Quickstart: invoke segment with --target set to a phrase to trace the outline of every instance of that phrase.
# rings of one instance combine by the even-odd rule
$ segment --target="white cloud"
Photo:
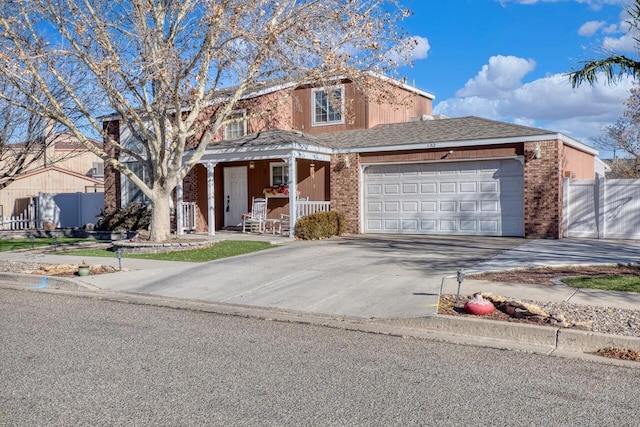
[[[603,49],[608,52],[636,52],[637,43],[632,34],[631,33],[627,33],[622,36],[618,38],[610,37],[606,37],[603,42]]]
[[[626,4],[629,0],[573,0],[581,4],[586,4],[593,8],[598,8],[604,5],[622,4]],[[568,1],[569,0],[496,0],[503,6],[509,3],[512,3],[528,5],[540,3],[545,2],[550,2],[552,3]]]
[[[457,96],[467,97],[471,96],[494,97],[498,97],[513,90],[521,85],[521,80],[524,76],[535,68],[535,61],[511,56],[507,56],[498,55],[490,58],[488,64],[483,66],[476,76],[468,81],[463,88],[456,93]]]
[[[594,137],[600,134],[603,127],[612,124],[623,114],[624,102],[629,96],[629,90],[633,84],[632,79],[624,79],[616,85],[606,85],[603,75],[594,86],[584,84],[577,88],[572,88],[568,76],[561,74],[554,74],[530,82],[520,83],[509,91],[496,88],[493,92],[477,93],[470,95],[462,94],[469,85],[458,92],[457,97],[441,101],[434,107],[434,113],[452,117],[458,117],[471,115],[547,129],[560,132],[587,143]],[[505,75],[492,79],[496,81],[520,82],[523,77],[522,68],[501,68],[503,73],[512,72],[511,76]],[[491,69],[491,62],[482,69]],[[529,61],[519,58],[528,65]]]
[[[588,21],[581,26],[578,31],[578,34],[582,36],[590,36],[594,35],[597,31],[603,27],[604,27],[605,23],[604,21]]]
[[[391,61],[399,65],[399,66],[406,65],[414,61],[427,58],[429,52],[431,47],[427,38],[419,36],[412,36],[400,42],[397,49],[393,49],[387,53],[386,58],[387,61]]]

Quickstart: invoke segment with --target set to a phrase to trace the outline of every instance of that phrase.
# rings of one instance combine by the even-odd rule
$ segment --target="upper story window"
[[[344,123],[344,117],[343,113],[344,107],[344,86],[336,86],[329,88],[320,88],[312,90],[312,100],[314,106],[312,116],[312,123],[314,126],[318,125],[339,124]]]
[[[229,140],[236,139],[246,135],[247,133],[246,110],[242,110],[240,111],[235,111],[230,114],[228,118],[234,120],[226,125],[224,128],[224,139]]]
[[[270,163],[270,182],[272,187],[276,187],[282,185],[287,185],[289,177],[289,169],[287,163]]]

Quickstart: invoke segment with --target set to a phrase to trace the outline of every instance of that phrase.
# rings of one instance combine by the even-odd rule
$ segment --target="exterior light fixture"
[[[116,254],[118,261],[119,268],[120,272],[122,270],[121,261],[122,256],[123,252],[123,249],[120,245],[116,250]]]
[[[343,163],[344,168],[346,169],[350,168],[350,161],[348,155],[345,154],[344,156]]]
[[[255,169],[255,163],[254,161],[250,161],[249,164],[249,169]]]
[[[456,304],[458,304],[460,299],[460,296],[461,286],[463,282],[465,277],[465,273],[464,269],[461,269],[457,271],[457,273],[456,277],[458,284],[456,300]]]
[[[541,150],[540,143],[538,142],[535,147],[534,150],[534,157],[535,159],[539,159],[542,157],[541,152]]]

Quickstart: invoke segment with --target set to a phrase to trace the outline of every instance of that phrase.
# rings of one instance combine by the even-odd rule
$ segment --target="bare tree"
[[[617,120],[615,124],[605,127],[603,134],[594,139],[595,145],[599,148],[614,152],[614,158],[611,164],[612,171],[620,178],[636,178],[640,177],[640,86],[635,86],[630,90],[631,95],[625,103],[625,109],[623,117]]]
[[[165,0],[14,0],[3,2],[4,10],[0,19],[0,72],[34,103],[29,110],[68,128],[90,150],[137,185],[152,204],[151,240],[166,240],[170,233],[170,199],[172,191],[198,161],[219,130],[233,119],[231,114],[240,100],[254,90],[258,82],[273,79],[296,83],[323,81],[339,76],[347,78],[364,87],[370,83],[368,71],[387,73],[395,67],[390,51],[403,53],[408,46],[395,25],[409,13],[394,0],[186,0],[178,2]],[[99,116],[113,110],[123,128],[133,137],[125,141],[116,141],[105,135],[107,145],[112,144],[122,155],[117,159],[93,144],[81,133],[80,122],[102,133]],[[83,119],[72,117],[50,88],[52,80],[60,85]],[[148,185],[128,168],[124,158],[135,160],[143,165],[149,178]],[[45,102],[34,96],[29,83],[34,81]],[[12,103],[10,95],[0,92],[0,98]],[[102,107],[90,104],[97,99],[103,102]]]
[[[4,100],[0,100],[0,189],[4,188],[13,182],[20,174],[44,164],[46,160],[48,148],[55,144],[55,127],[46,125],[45,119],[23,108],[18,107]],[[25,97],[20,93],[14,90],[7,82],[0,79],[0,87],[3,93],[10,94],[14,101]]]

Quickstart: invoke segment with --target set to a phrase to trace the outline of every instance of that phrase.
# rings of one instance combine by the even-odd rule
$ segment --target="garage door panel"
[[[419,184],[417,182],[415,183],[406,183],[402,185],[402,194],[417,195],[418,193]]]
[[[474,220],[461,220],[460,223],[460,231],[465,232],[469,232],[473,234],[478,231],[478,222]]]
[[[453,201],[443,201],[439,203],[439,212],[456,212],[457,208],[457,203]]]
[[[368,184],[367,187],[367,193],[369,196],[380,195],[382,194],[382,185],[378,184]]]
[[[500,222],[496,220],[482,220],[478,222],[480,226],[480,231],[484,233],[498,233]]]
[[[497,201],[491,200],[489,201],[480,201],[480,211],[483,212],[488,212],[495,213],[499,212],[499,202]]]
[[[405,213],[418,213],[418,201],[411,201],[409,202],[403,202],[402,205],[402,212]]]
[[[365,168],[365,232],[397,233],[522,236],[524,232],[523,219],[523,179],[521,162],[514,160],[477,161],[378,166]]]
[[[386,195],[395,195],[400,194],[400,185],[398,184],[385,184],[383,188],[383,194]]]
[[[412,220],[406,219],[402,221],[402,230],[406,232],[412,231],[413,232],[417,232],[419,229],[418,221],[419,220],[415,219]]]
[[[388,219],[390,220],[385,220],[383,221],[384,231],[398,233],[396,232],[400,232],[400,221],[398,220],[392,219]]]
[[[477,212],[478,208],[478,202],[474,201],[461,201],[459,205],[460,211],[463,212]]]
[[[454,193],[456,192],[457,184],[456,182],[441,182],[439,188],[439,192],[442,193]]]
[[[424,219],[420,221],[420,228],[422,232],[437,232],[437,221],[432,219]]]
[[[383,224],[382,220],[367,220],[366,225],[367,223],[367,228],[372,232],[383,232],[382,224]]]
[[[440,220],[439,223],[439,227],[440,231],[444,232],[448,232],[457,231],[456,222],[457,221],[451,220]]]
[[[420,193],[423,194],[437,194],[437,183],[431,182],[427,183],[421,183],[420,186]]]
[[[476,193],[478,188],[478,183],[474,181],[475,182],[461,182],[459,183],[460,189],[460,193]]]
[[[396,201],[385,201],[383,204],[384,213],[395,213],[400,212],[400,203]]]
[[[480,183],[480,192],[485,193],[498,193],[499,189],[498,182],[490,181],[484,181]]]
[[[440,164],[439,171],[439,175],[456,175],[458,172],[458,168],[459,168],[458,164],[454,163],[442,163],[444,164]]]
[[[420,208],[421,212],[428,213],[432,213],[437,211],[437,202],[435,201],[422,201],[420,204]]]
[[[375,202],[371,201],[366,203],[366,207],[367,205],[367,212],[372,214],[377,213],[382,213],[383,209],[382,210],[383,206],[382,202],[378,201]]]

